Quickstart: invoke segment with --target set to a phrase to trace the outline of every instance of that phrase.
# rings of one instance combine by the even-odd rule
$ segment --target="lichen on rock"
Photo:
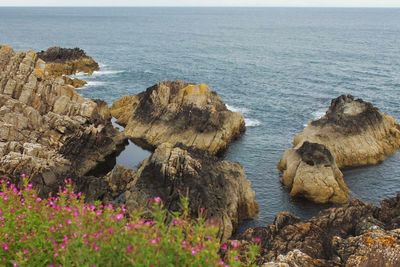
[[[191,84],[181,81],[165,81],[157,84],[149,88],[145,91],[135,96],[125,96],[113,103],[111,110],[113,116],[117,118],[119,123],[125,125],[125,134],[131,138],[137,143],[154,148],[165,142],[174,144],[181,143],[207,151],[213,154],[217,154],[225,150],[233,140],[239,136],[245,129],[245,124],[243,116],[239,113],[229,111],[226,106],[215,92],[211,91],[207,85],[203,84]]]

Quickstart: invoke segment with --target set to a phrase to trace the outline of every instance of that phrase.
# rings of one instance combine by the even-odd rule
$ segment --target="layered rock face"
[[[161,197],[167,208],[176,211],[181,210],[180,198],[185,195],[190,201],[191,216],[197,218],[201,209],[205,209],[205,214],[207,218],[219,224],[221,231],[221,238],[226,239],[230,237],[241,220],[253,218],[258,214],[258,205],[255,200],[255,194],[240,164],[220,160],[206,152],[193,148],[189,148],[181,144],[175,145],[166,143],[159,146],[151,157],[144,161],[134,176],[130,174],[128,189],[125,195],[126,204],[130,208],[142,207],[150,198]]]
[[[297,266],[302,267],[325,266],[390,267],[400,266],[400,194],[398,196],[382,202],[381,207],[377,208],[357,200],[353,201],[346,207],[336,208],[326,210],[310,220],[304,221],[288,213],[281,213],[276,218],[274,224],[264,227],[249,229],[243,234],[243,238],[251,242],[256,238],[261,238],[262,252],[259,259],[259,264],[265,266]]]
[[[108,155],[119,149],[118,145],[122,143],[123,138],[112,126],[110,122],[110,113],[105,103],[101,101],[96,102],[85,99],[76,93],[73,86],[66,84],[63,78],[57,74],[68,74],[72,71],[68,67],[64,73],[61,67],[55,72],[48,71],[52,68],[33,51],[17,53],[7,46],[1,46],[0,51],[0,175],[18,178],[21,173],[28,173],[43,194],[57,190],[59,185],[65,178],[73,176],[82,176],[103,160]],[[80,58],[74,58],[73,61],[79,62]],[[83,57],[84,62],[88,59]]]
[[[114,103],[111,109],[112,115],[117,118],[119,123],[125,126],[125,134],[131,138],[137,143],[150,146],[154,148],[165,142],[173,144],[182,143],[188,146],[192,146],[209,152],[212,154],[217,154],[227,148],[231,141],[240,135],[245,129],[245,124],[243,116],[239,113],[235,113],[228,110],[218,95],[210,90],[207,85],[203,84],[196,85],[186,83],[182,81],[166,81],[149,88],[144,92],[135,96],[124,97]]]
[[[282,179],[283,184],[289,188],[291,196],[302,196],[317,203],[347,203],[349,194],[348,188],[344,181],[342,173],[337,166],[335,160],[328,149],[323,145],[312,143],[305,141],[300,148],[287,150],[279,165],[279,169],[283,172]]]
[[[303,196],[318,203],[342,203],[348,201],[348,190],[343,180],[343,176],[339,169],[380,163],[388,156],[400,148],[400,126],[393,117],[381,112],[370,103],[357,99],[349,95],[344,95],[333,100],[325,116],[318,120],[312,122],[298,135],[293,140],[294,147],[286,151],[278,166],[279,170],[283,173],[282,180],[291,190],[291,194]],[[306,158],[300,151],[307,147]],[[318,160],[322,155],[323,161]]]

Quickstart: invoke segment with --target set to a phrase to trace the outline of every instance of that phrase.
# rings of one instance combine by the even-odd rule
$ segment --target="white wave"
[[[259,120],[255,119],[253,119],[245,118],[245,123],[246,127],[256,127],[261,125],[261,122]]]
[[[102,68],[107,67],[105,66],[109,66],[108,65],[101,63],[99,63],[99,67]]]
[[[226,105],[228,109],[229,110],[233,112],[239,112],[243,114],[244,115],[248,114],[250,111],[250,110],[244,107],[237,107],[226,104]],[[245,115],[245,123],[246,127],[256,127],[261,125],[261,123],[260,121],[256,119],[248,118]]]
[[[83,87],[82,86],[82,90],[84,88],[93,87],[101,86],[107,83],[99,81],[88,81],[86,85]]]
[[[239,112],[243,114],[243,115],[249,113],[249,109],[242,107],[237,107],[226,104],[226,106],[228,109],[229,110],[233,112]]]
[[[313,120],[314,119],[319,119],[323,117],[324,115],[325,117],[326,111],[324,110],[319,110],[312,113]]]
[[[101,71],[96,71],[90,76],[101,76],[110,75],[114,75],[125,72],[121,70],[103,70]]]

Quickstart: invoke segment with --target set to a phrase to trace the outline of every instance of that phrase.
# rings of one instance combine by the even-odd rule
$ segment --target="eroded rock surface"
[[[294,139],[294,147],[300,146],[303,142],[308,141],[314,143],[322,144],[327,147],[332,154],[339,168],[360,166],[381,163],[388,155],[392,154],[400,148],[400,126],[393,117],[381,112],[371,104],[360,99],[356,99],[350,95],[343,95],[333,100],[325,116],[318,120],[312,122],[298,135]]]
[[[226,149],[233,139],[239,136],[245,129],[245,124],[243,116],[239,113],[229,111],[218,95],[209,89],[207,85],[203,84],[194,85],[186,83],[182,81],[166,81],[155,85],[149,88],[144,92],[137,95],[124,97],[115,102],[111,109],[113,116],[117,118],[119,123],[125,126],[125,134],[140,144],[150,146],[154,148],[165,142],[173,144],[182,143],[188,146],[192,146],[209,152],[212,154],[216,154]]]
[[[303,267],[324,266],[341,266],[374,267],[399,266],[400,260],[400,238],[398,225],[394,228],[393,221],[398,220],[400,213],[400,194],[396,197],[383,201],[380,208],[355,200],[345,207],[335,208],[326,210],[310,220],[304,221],[286,212],[279,214],[276,218],[274,224],[264,227],[249,229],[243,234],[243,238],[249,242],[257,238],[261,238],[262,252],[259,259],[259,264],[266,266],[299,266]],[[388,211],[388,207],[392,207],[391,212]]]
[[[201,209],[205,209],[206,217],[221,225],[221,238],[225,239],[230,237],[241,220],[253,218],[258,214],[258,205],[255,200],[255,194],[240,164],[221,160],[204,151],[187,147],[181,144],[175,145],[166,143],[159,146],[150,158],[144,161],[135,175],[125,175],[131,177],[125,197],[127,206],[131,208],[142,207],[150,198],[161,197],[167,208],[171,210],[180,210],[180,196],[189,197],[191,214],[196,219]]]
[[[54,64],[60,64],[56,72],[48,71],[52,68],[33,51],[17,53],[10,47],[1,45],[0,50],[0,175],[18,178],[21,173],[28,173],[43,194],[59,189],[58,185],[67,177],[84,175],[100,162],[104,160],[106,156],[117,151],[124,138],[113,128],[110,122],[110,113],[105,103],[100,101],[95,102],[84,98],[76,93],[73,86],[66,84],[61,74],[70,74],[72,69],[68,67],[64,72],[61,66],[69,60]],[[77,62],[81,59],[72,57],[73,62]],[[46,56],[41,55],[46,60]],[[84,62],[88,59],[84,58]]]
[[[293,196],[303,196],[317,203],[343,203],[348,201],[348,189],[343,179],[343,175],[339,169],[380,163],[388,156],[400,148],[400,126],[393,117],[381,112],[370,103],[357,99],[350,95],[343,95],[333,100],[325,116],[316,121],[312,121],[302,132],[294,138],[293,147],[285,152],[278,166],[279,170],[283,173],[282,180],[285,185],[289,187]],[[306,148],[307,153],[300,153]]]
[[[323,145],[312,143],[305,141],[299,149],[291,149],[285,152],[283,158],[279,164],[279,169],[283,172],[282,179],[283,184],[289,188],[291,196],[301,196],[311,200],[317,203],[347,203],[349,195],[349,190],[343,179],[343,175],[337,166],[335,160],[328,149]]]

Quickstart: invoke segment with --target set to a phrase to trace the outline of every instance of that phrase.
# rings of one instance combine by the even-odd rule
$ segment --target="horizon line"
[[[1,5],[0,3],[0,8],[4,7],[23,8],[84,8],[110,8],[114,7],[119,8],[378,8],[399,9],[400,6],[355,6],[357,5],[351,6],[317,6],[319,5],[311,6],[295,6],[290,5],[286,6],[272,5],[271,6],[259,5],[248,6],[244,5],[237,5],[215,6],[209,6],[189,5],[185,6],[179,5],[152,5],[148,6],[142,5],[113,5],[115,6],[109,5],[70,5],[72,6],[66,5],[34,5],[30,6],[18,5]]]

